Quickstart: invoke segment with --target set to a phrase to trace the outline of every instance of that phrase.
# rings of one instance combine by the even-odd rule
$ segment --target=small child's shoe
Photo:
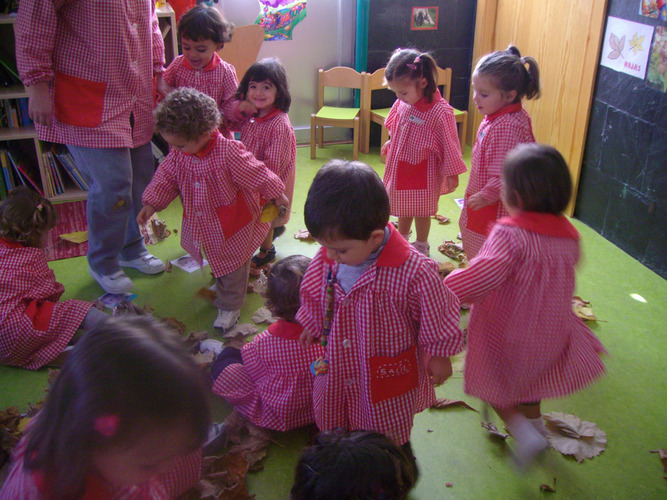
[[[224,347],[223,343],[221,341],[214,339],[205,339],[200,342],[199,347],[199,351],[203,353],[212,352],[214,353],[216,357],[220,354]]]
[[[165,265],[163,261],[149,253],[146,253],[140,257],[130,260],[119,260],[119,266],[133,268],[144,274],[158,274],[165,270]]]
[[[262,267],[274,261],[276,257],[276,250],[274,244],[270,249],[266,250],[260,247],[258,254],[252,257],[251,262],[251,266],[258,268]]]
[[[412,244],[413,247],[422,254],[428,257],[429,257],[430,253],[430,246],[428,242],[416,241],[415,240]]]
[[[225,310],[219,309],[217,318],[214,323],[214,328],[217,328],[226,330],[232,327],[239,319],[241,310]]]

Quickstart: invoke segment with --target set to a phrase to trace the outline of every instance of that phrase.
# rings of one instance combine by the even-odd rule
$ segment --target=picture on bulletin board
[[[438,12],[439,8],[437,7],[413,7],[412,11],[411,30],[437,30],[438,22]]]
[[[649,62],[647,76],[647,82],[650,87],[667,92],[667,27],[656,26]]]

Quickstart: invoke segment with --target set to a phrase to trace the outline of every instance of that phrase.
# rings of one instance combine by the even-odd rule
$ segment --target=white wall
[[[293,29],[293,39],[286,41],[264,41],[257,58],[276,57],[282,61],[288,77],[292,102],[289,115],[299,143],[309,142],[310,124],[310,114],[315,111],[317,86],[317,69],[328,68],[339,65],[354,67],[356,11],[356,0],[307,0],[307,16]],[[260,11],[260,3],[256,0],[220,0],[217,5],[227,19],[238,26],[254,23]],[[325,140],[336,140],[350,137],[349,129],[330,129],[325,134]],[[341,96],[346,103],[350,100],[350,93]]]

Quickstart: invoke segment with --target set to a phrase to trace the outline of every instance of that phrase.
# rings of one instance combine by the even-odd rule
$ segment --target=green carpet
[[[667,331],[666,326],[667,282],[643,266],[583,224],[573,221],[582,236],[583,256],[578,272],[577,294],[590,301],[599,320],[592,328],[611,354],[605,358],[607,375],[588,389],[565,399],[544,402],[543,412],[562,411],[596,423],[608,434],[607,450],[597,457],[581,464],[550,449],[527,473],[517,473],[510,464],[507,452],[512,445],[511,439],[505,444],[494,441],[480,428],[480,415],[464,408],[425,411],[417,416],[412,434],[412,442],[421,471],[420,481],[409,498],[427,500],[446,498],[472,499],[561,498],[591,499],[667,498],[667,484],[660,459],[648,450],[667,448]],[[189,274],[179,269],[157,276],[144,276],[133,270],[127,273],[135,281],[136,304],[150,304],[159,316],[176,318],[184,322],[189,330],[211,332],[216,310],[194,295],[198,289],[211,283],[207,267],[206,272]],[[287,499],[298,452],[308,438],[305,430],[276,435],[261,471],[248,475],[249,490],[260,500]],[[297,253],[313,256],[318,244],[301,242],[291,238],[297,230],[304,227],[302,210],[308,187],[318,168],[330,158],[351,156],[351,145],[332,145],[318,151],[318,159],[310,161],[308,148],[298,148],[297,177],[292,216],[285,234],[275,242],[279,258]],[[46,370],[34,372],[0,366],[0,408],[12,405],[25,406],[42,398],[46,380]],[[65,298],[97,299],[102,291],[87,274],[85,257],[49,263],[66,289]],[[467,176],[462,176],[458,191],[441,198],[439,213],[453,218],[447,226],[433,222],[430,239],[432,257],[443,262],[448,259],[436,250],[442,240],[456,238],[460,211],[453,200],[462,197]],[[462,393],[461,373],[457,373],[437,391],[439,397],[462,399],[481,410],[481,402]],[[173,260],[183,254],[178,237],[173,236],[149,249],[161,259]],[[181,210],[179,202],[175,202],[161,214],[171,228],[180,228]],[[240,322],[249,322],[252,312],[263,303],[257,294],[249,294]],[[383,168],[376,150],[359,157],[381,172]],[[216,418],[223,418],[231,409],[225,402],[215,400],[214,407]],[[556,494],[539,492],[540,483],[551,483],[557,477]]]

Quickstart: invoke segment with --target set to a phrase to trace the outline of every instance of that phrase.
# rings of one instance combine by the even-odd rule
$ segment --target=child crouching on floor
[[[284,186],[280,179],[249,152],[240,142],[224,138],[218,130],[221,116],[214,100],[193,88],[181,88],[172,92],[159,104],[154,113],[156,129],[171,146],[169,154],[160,165],[143,195],[144,206],[136,220],[142,226],[157,211],[164,210],[177,196],[181,197],[183,208],[181,244],[190,255],[201,263],[203,250],[216,280],[217,297],[214,304],[218,309],[218,316],[214,323],[215,328],[228,329],[236,323],[245,299],[251,257],[264,239],[268,230],[267,225],[260,222],[263,202],[274,199],[278,207],[289,204],[283,193]]]
[[[56,281],[53,271],[48,267],[44,251],[47,241],[47,233],[56,225],[56,213],[52,204],[36,192],[26,187],[18,187],[10,192],[0,206],[0,364],[36,369],[64,357],[63,353],[79,328],[86,330],[109,316],[93,307],[91,302],[72,299],[60,302],[65,287]]]
[[[449,357],[461,351],[462,336],[459,326],[459,302],[440,279],[437,264],[414,249],[389,222],[389,199],[383,183],[373,169],[361,162],[332,160],[319,170],[309,190],[304,212],[305,223],[310,233],[322,246],[308,268],[301,287],[301,306],[296,319],[304,328],[302,339],[305,344],[321,341],[326,353],[316,364],[313,396],[316,424],[321,431],[340,427],[350,430],[371,430],[383,433],[408,450],[414,415],[431,406],[435,400],[434,386],[442,383],[453,373]]]
[[[211,368],[211,376],[214,381],[213,392],[229,401],[240,413],[258,426],[280,431],[285,431],[314,423],[312,396],[313,376],[310,371],[311,364],[323,354],[323,348],[317,344],[303,349],[298,340],[304,329],[294,320],[300,305],[299,298],[299,286],[311,259],[302,255],[293,255],[281,260],[273,266],[268,276],[267,291],[267,307],[279,319],[240,351],[231,347],[224,348],[218,355]],[[221,343],[214,340],[205,340],[203,348],[221,349]]]

